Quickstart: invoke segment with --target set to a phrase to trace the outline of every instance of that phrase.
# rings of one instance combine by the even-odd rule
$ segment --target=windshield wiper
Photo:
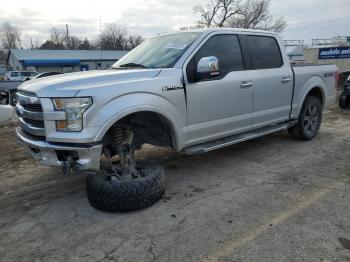
[[[123,64],[118,67],[131,68],[145,68],[149,69],[151,67],[148,67],[142,64],[134,63],[125,63],[127,64]]]

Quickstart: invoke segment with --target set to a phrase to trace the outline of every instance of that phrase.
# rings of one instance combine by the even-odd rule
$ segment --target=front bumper
[[[52,143],[45,141],[35,139],[28,136],[22,132],[21,128],[16,128],[16,134],[18,139],[20,143],[24,145],[28,152],[36,159],[41,163],[45,165],[59,167],[63,167],[67,164],[66,160],[62,159],[62,155],[67,156],[71,154],[74,155],[74,162],[72,166],[73,170],[92,170],[97,171],[100,167],[100,158],[102,150],[102,145],[78,145],[62,144]]]

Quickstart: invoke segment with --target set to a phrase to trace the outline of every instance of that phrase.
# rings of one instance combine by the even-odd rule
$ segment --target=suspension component
[[[114,152],[119,152],[122,148],[123,144],[125,143],[126,133],[126,128],[123,126],[117,125],[115,126],[114,126],[111,133],[112,137],[112,147]]]
[[[137,176],[137,172],[135,167],[135,163],[134,150],[133,145],[134,135],[130,126],[117,125],[112,128],[112,147],[113,153],[117,153],[119,155],[120,159],[121,175],[130,175],[133,177]]]

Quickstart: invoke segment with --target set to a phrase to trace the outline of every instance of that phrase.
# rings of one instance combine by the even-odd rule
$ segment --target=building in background
[[[343,46],[341,47],[335,46],[331,47],[328,47],[308,48],[304,50],[304,56],[307,61],[312,63],[323,64],[336,64],[340,72],[350,71],[350,46]]]
[[[81,71],[106,69],[108,68],[126,54],[129,51],[107,50],[48,50],[26,49],[11,49],[8,53],[6,62],[10,70],[28,70],[40,72],[65,72],[63,73]]]
[[[286,51],[288,56],[291,61],[301,61],[305,60],[304,57],[304,40],[283,40]]]
[[[327,39],[312,39],[312,48],[306,48],[304,51],[304,56],[307,61],[312,63],[323,64],[336,64],[340,72],[345,72],[350,71],[350,36],[337,36]]]

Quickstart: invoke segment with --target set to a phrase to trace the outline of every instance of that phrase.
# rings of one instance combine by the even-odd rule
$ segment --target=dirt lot
[[[156,205],[141,211],[123,214],[114,214],[97,211],[88,204],[85,193],[85,176],[79,175],[62,178],[60,170],[40,166],[28,157],[15,140],[13,127],[0,128],[1,157],[0,162],[0,261],[197,261],[350,261],[350,112],[333,109],[327,112],[319,136],[311,142],[301,142],[292,140],[283,132],[204,155],[191,157],[153,148],[145,148],[140,157],[164,164],[168,180],[166,195]]]

